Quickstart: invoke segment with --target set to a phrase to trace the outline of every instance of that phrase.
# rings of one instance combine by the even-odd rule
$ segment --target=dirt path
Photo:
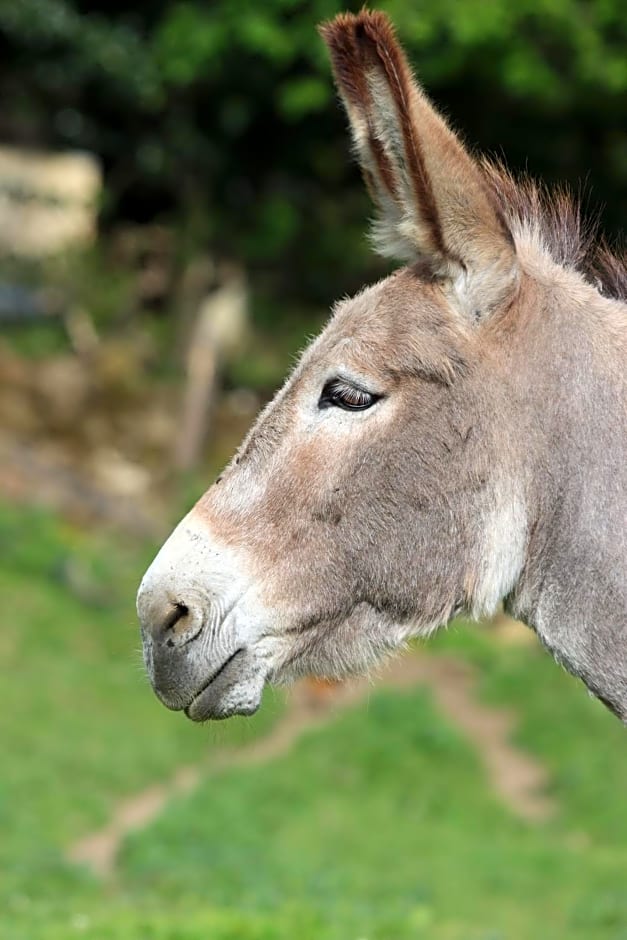
[[[108,824],[71,845],[67,853],[69,861],[86,865],[103,877],[113,874],[118,851],[126,835],[145,826],[159,814],[171,798],[192,791],[201,780],[226,768],[253,765],[269,761],[285,753],[304,732],[328,723],[343,709],[364,700],[373,691],[373,683],[365,678],[346,683],[326,686],[319,695],[307,683],[296,686],[291,693],[286,712],[268,735],[238,748],[227,748],[212,754],[211,761],[179,768],[169,781],[153,786],[118,804]],[[512,713],[480,704],[475,697],[475,674],[468,665],[451,657],[437,657],[429,655],[409,655],[391,661],[382,671],[377,685],[407,689],[421,684],[429,688],[439,709],[472,743],[483,761],[493,789],[510,810],[528,821],[540,821],[550,816],[554,809],[553,802],[543,792],[548,780],[545,770],[531,757],[514,746],[509,740],[516,723]]]

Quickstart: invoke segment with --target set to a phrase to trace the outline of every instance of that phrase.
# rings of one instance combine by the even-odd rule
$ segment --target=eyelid
[[[378,398],[383,397],[381,393],[373,389],[367,382],[355,377],[349,376],[342,374],[338,374],[328,379],[325,383],[325,388],[335,382],[347,385],[348,387],[353,388]]]
[[[355,383],[346,380],[344,379],[337,378],[330,380],[325,384],[324,388],[330,390],[345,390],[371,396],[375,395],[370,390]]]

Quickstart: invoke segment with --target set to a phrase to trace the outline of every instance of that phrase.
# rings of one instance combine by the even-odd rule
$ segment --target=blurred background
[[[414,649],[372,686],[307,683],[288,693],[270,691],[257,717],[198,728],[160,707],[144,679],[133,603],[138,580],[167,532],[212,480],[336,299],[389,270],[370,252],[365,234],[370,208],[353,160],[316,23],[358,3],[329,0],[142,0],[131,5],[109,0],[0,0],[0,587],[1,595],[0,934],[1,938],[152,938],[232,940],[480,940],[627,939],[627,759],[624,730],[538,649],[531,633],[501,616],[491,626],[457,623],[427,646]],[[627,200],[627,18],[622,0],[387,0],[376,5],[390,12],[426,89],[472,147],[506,158],[511,169],[571,185],[611,241],[617,239]]]

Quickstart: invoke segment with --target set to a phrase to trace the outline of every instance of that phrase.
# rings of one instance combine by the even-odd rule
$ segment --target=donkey
[[[356,153],[377,211],[373,237],[378,250],[405,263],[396,272],[337,305],[322,334],[306,349],[292,375],[259,417],[230,464],[169,537],[142,580],[138,596],[145,660],[154,690],[163,703],[197,721],[256,711],[266,682],[283,682],[304,674],[338,677],[365,670],[411,637],[429,635],[461,611],[477,618],[492,615],[498,604],[533,628],[550,653],[627,723],[627,498],[627,456],[625,370],[627,277],[623,260],[591,242],[572,203],[563,195],[552,197],[530,182],[517,183],[499,166],[474,160],[417,85],[388,18],[381,11],[339,16],[320,27],[347,114]]]

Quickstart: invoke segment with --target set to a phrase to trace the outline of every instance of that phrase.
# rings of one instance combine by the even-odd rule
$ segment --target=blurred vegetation
[[[104,231],[121,220],[143,222],[164,221],[177,227],[181,250],[203,248],[218,258],[237,259],[251,272],[255,293],[271,300],[254,305],[256,316],[267,324],[288,319],[293,306],[324,305],[381,269],[371,257],[363,234],[369,206],[349,156],[343,116],[336,104],[325,52],[314,25],[342,9],[359,9],[362,0],[268,0],[263,4],[242,0],[145,0],[131,5],[113,0],[0,0],[0,137],[13,142],[48,147],[87,148],[104,161],[106,192],[101,214]],[[428,91],[474,147],[505,155],[509,164],[550,180],[587,181],[594,206],[601,205],[607,230],[615,233],[624,214],[627,185],[627,21],[622,0],[420,0],[383,0],[375,5],[389,11]]]

